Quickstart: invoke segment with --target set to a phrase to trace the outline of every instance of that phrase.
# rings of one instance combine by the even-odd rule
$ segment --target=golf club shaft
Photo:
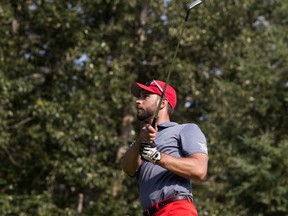
[[[183,22],[180,33],[178,37],[178,41],[177,44],[170,67],[168,71],[167,77],[165,83],[162,94],[158,103],[157,109],[156,109],[153,120],[151,125],[155,128],[158,117],[158,116],[163,99],[164,98],[167,86],[167,84],[169,81],[172,70],[174,69],[175,61],[177,55],[181,40],[183,36],[184,31],[189,15],[191,9],[202,2],[201,0],[196,0],[189,5],[186,10],[187,13],[185,18],[185,22]]]

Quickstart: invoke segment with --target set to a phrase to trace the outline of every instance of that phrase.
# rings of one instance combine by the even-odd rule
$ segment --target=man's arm
[[[122,168],[125,173],[131,176],[135,175],[138,169],[141,164],[141,159],[139,153],[139,149],[140,151],[141,144],[139,140],[136,140],[130,147],[127,151],[122,159]]]
[[[132,144],[125,154],[122,160],[122,168],[125,173],[131,176],[135,175],[135,174],[140,166],[142,161],[139,152],[140,154],[141,143],[145,141],[149,143],[154,141],[156,134],[157,131],[151,125],[147,124],[142,127],[138,137],[136,141]]]
[[[156,164],[182,177],[193,180],[200,181],[204,180],[205,177],[207,173],[208,163],[208,155],[207,155],[203,153],[196,153],[184,158],[178,158],[162,153],[161,154],[161,160],[156,162],[158,163]]]

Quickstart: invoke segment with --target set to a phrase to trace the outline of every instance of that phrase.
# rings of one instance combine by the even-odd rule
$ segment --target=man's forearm
[[[193,180],[200,181],[204,180],[205,177],[207,172],[208,162],[208,157],[206,154],[198,153],[194,154],[189,157],[183,158],[178,158],[165,154],[161,153],[161,160],[156,164],[182,177]]]
[[[137,171],[141,163],[141,159],[139,153],[140,148],[141,144],[139,141],[135,141],[134,144],[132,144],[125,154],[122,160],[122,168],[125,173],[129,175],[134,175]]]

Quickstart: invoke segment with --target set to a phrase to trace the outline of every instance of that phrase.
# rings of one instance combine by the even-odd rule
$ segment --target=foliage
[[[152,79],[166,80],[186,12],[182,1],[135,1],[85,0],[77,1],[55,0],[17,1],[13,0],[0,3],[0,129],[0,154],[2,165],[0,169],[0,214],[33,215],[141,215],[135,179],[125,176],[120,167],[121,156],[137,132],[137,124],[134,118],[133,98],[129,91],[130,83],[135,80],[142,82]],[[205,183],[194,183],[193,190],[199,215],[253,215],[257,216],[288,215],[288,194],[286,173],[288,148],[287,135],[288,119],[287,26],[288,22],[287,13],[288,5],[285,1],[269,0],[260,2],[244,0],[240,1],[205,0],[201,5],[192,10],[184,32],[169,83],[177,88],[178,102],[172,120],[179,122],[195,122],[200,125],[209,142],[209,172]]]

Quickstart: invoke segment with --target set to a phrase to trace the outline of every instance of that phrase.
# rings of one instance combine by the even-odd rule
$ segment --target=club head
[[[196,6],[202,2],[202,0],[197,0],[193,2],[186,8],[187,13],[185,19],[185,21],[187,21],[189,16],[190,12],[191,9]]]
[[[189,11],[194,7],[201,3],[203,1],[201,0],[197,0],[193,2],[187,7],[188,12]]]

